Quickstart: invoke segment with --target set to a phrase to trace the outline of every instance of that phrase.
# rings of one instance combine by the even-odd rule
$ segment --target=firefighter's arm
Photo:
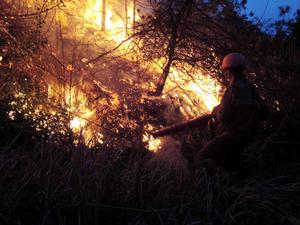
[[[222,122],[230,120],[230,117],[232,109],[232,92],[230,89],[226,91],[222,99],[220,104],[216,106],[213,110],[212,115],[218,122]]]
[[[216,106],[213,108],[213,110],[211,114],[213,118],[214,118],[218,121],[220,121],[221,112],[222,108],[222,105],[220,104]]]

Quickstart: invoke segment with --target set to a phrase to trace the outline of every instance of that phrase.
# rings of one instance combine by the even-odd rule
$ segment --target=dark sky
[[[253,11],[254,12],[256,17],[261,18],[261,16],[263,20],[268,19],[274,19],[278,18],[279,12],[278,6],[284,6],[288,5],[291,6],[291,12],[287,15],[287,19],[292,18],[296,10],[300,8],[300,0],[248,0],[247,5],[247,12]]]

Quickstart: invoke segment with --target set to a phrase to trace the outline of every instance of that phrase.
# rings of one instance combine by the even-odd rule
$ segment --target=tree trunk
[[[169,43],[168,53],[168,57],[167,62],[164,68],[161,76],[158,83],[155,93],[156,96],[160,96],[161,95],[170,71],[173,61],[175,52],[177,40],[177,29],[176,27],[173,31],[171,39]]]
[[[133,0],[133,21],[132,26],[134,30],[136,18],[136,0]]]
[[[126,36],[128,33],[128,29],[127,31],[128,27],[128,2],[129,1],[125,0],[125,26]]]
[[[101,30],[104,31],[106,30],[106,0],[102,0],[102,13],[101,26]]]
[[[177,42],[179,30],[180,22],[183,21],[183,25],[182,29],[184,29],[185,24],[190,12],[191,8],[192,8],[193,0],[186,0],[186,1],[181,11],[177,16],[173,15],[175,17],[170,40],[168,45],[167,56],[167,62],[160,77],[156,90],[154,94],[155,96],[159,96],[162,95],[163,90],[170,71],[170,69],[174,60],[175,53]]]

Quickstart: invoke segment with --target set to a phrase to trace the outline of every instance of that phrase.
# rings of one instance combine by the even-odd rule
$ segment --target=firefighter
[[[221,68],[227,82],[227,89],[219,105],[214,108],[212,113],[216,126],[215,137],[209,142],[196,154],[195,166],[198,167],[204,160],[211,160],[216,164],[224,168],[225,170],[230,171],[237,169],[239,165],[241,152],[255,136],[261,119],[261,113],[262,101],[254,85],[247,80],[244,73],[247,63],[245,57],[240,53],[230,53],[223,60]]]

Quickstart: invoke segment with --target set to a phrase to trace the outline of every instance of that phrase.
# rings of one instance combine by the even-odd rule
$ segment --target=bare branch
[[[26,14],[10,14],[0,13],[0,16],[7,17],[9,18],[7,19],[14,19],[16,17],[20,18],[21,17],[30,17],[45,13],[46,13],[58,7],[64,3],[61,0],[60,2],[53,6],[49,8],[47,8],[41,11],[37,12],[30,13]]]

